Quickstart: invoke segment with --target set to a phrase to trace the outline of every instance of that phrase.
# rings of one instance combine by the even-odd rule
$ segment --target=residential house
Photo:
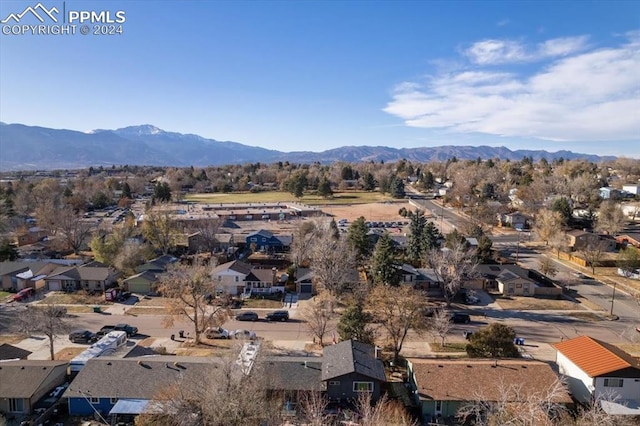
[[[637,248],[640,248],[640,233],[625,233],[627,234],[623,234],[616,236],[616,241],[622,246],[632,245],[633,246]]]
[[[526,227],[528,217],[521,213],[516,211],[511,213],[505,214],[498,213],[498,222],[500,226],[509,226],[515,229],[525,229]]]
[[[45,229],[37,227],[32,227],[23,232],[17,233],[16,237],[17,243],[19,247],[36,243],[43,240],[47,236],[47,232]]]
[[[287,251],[291,245],[292,237],[290,236],[280,235],[276,236],[271,232],[263,229],[247,234],[246,241],[246,247],[252,247],[253,251],[282,252]]]
[[[314,282],[313,278],[314,276],[313,272],[309,269],[305,268],[298,268],[296,274],[296,278],[295,282],[296,286],[296,292],[299,294],[316,294],[317,292],[314,286]]]
[[[475,278],[462,282],[462,288],[480,290],[497,290],[504,295],[519,296],[533,296],[537,295],[550,296],[556,296],[562,294],[562,288],[556,284],[550,279],[536,271],[523,268],[517,265],[509,264],[480,264],[476,269],[476,274]]]
[[[133,293],[142,294],[157,293],[159,281],[158,274],[159,273],[149,270],[144,271],[129,277],[122,281],[125,290]]]
[[[18,360],[0,362],[0,412],[17,415],[31,413],[35,404],[52,390],[65,382],[68,362],[64,361]]]
[[[296,287],[296,291],[300,294],[316,294],[321,288],[323,284],[316,280],[312,270],[304,268],[299,268],[297,272]],[[351,288],[357,285],[363,281],[363,279],[357,269],[351,268],[352,269],[345,270],[341,277],[343,282],[339,284],[345,288]]]
[[[45,287],[44,278],[55,270],[62,267],[68,267],[75,262],[56,259],[52,260],[33,261],[0,262],[0,289],[18,291],[28,287],[39,289]]]
[[[326,383],[326,394],[330,401],[344,401],[355,400],[364,392],[369,392],[374,402],[380,397],[382,387],[386,380],[384,365],[377,355],[378,349],[374,346],[353,340],[345,340],[334,345],[326,346],[323,350],[321,380]]]
[[[581,251],[586,249],[589,247],[596,247],[596,245],[601,245],[602,251],[609,252],[615,251],[617,244],[616,240],[612,236],[596,234],[581,230],[572,230],[566,233],[568,247],[573,251]]]
[[[401,267],[401,284],[411,285],[413,288],[423,290],[436,290],[439,292],[442,288],[442,282],[433,269],[421,268],[415,268],[408,264],[403,264]]]
[[[82,266],[64,267],[60,267],[51,272],[45,279],[47,289],[54,291],[75,291],[79,290],[104,292],[108,288],[115,286],[120,273],[114,269],[106,266],[100,266],[80,265]]]
[[[88,360],[63,395],[63,398],[68,398],[68,410],[70,415],[81,416],[93,415],[96,411],[107,417],[113,410],[121,414],[129,414],[133,415],[143,413],[150,401],[157,397],[160,391],[182,383],[203,384],[202,379],[211,375],[216,366],[216,358],[206,357],[159,356],[134,358],[99,357]],[[131,412],[123,413],[122,406],[128,406]]]
[[[322,361],[322,357],[309,357],[279,356],[277,357],[270,357],[265,360],[265,364],[264,373],[267,377],[264,381],[267,385],[267,391],[270,398],[283,401],[283,411],[290,416],[294,416],[298,410],[297,404],[302,393],[315,392],[326,392],[326,383],[321,381]]]
[[[588,336],[580,336],[575,338],[554,344],[556,351],[556,362],[560,373],[566,377],[570,391],[576,400],[586,403],[603,398],[612,399],[601,407],[610,413],[640,415],[640,361],[622,350],[615,346]]]
[[[417,402],[421,408],[422,419],[427,422],[456,415],[459,409],[467,403],[475,401],[499,402],[519,404],[528,398],[545,395],[557,382],[559,378],[548,363],[533,360],[517,359],[490,360],[486,359],[408,359],[409,382]],[[553,402],[567,405],[573,402],[567,391],[559,393]],[[513,392],[505,394],[505,389],[509,386],[513,386]]]
[[[640,185],[636,184],[627,184],[622,186],[622,191],[633,195],[640,195]]]
[[[599,196],[603,199],[616,199],[620,198],[620,191],[612,187],[601,187],[599,190]]]
[[[167,254],[151,260],[143,264],[136,267],[135,271],[139,273],[146,271],[158,272],[165,272],[170,264],[175,263],[178,259],[175,257]]]
[[[245,279],[252,271],[252,266],[240,261],[231,261],[217,266],[212,272],[216,292],[229,294],[234,296],[243,294],[246,286]]]
[[[277,268],[265,269],[252,268],[249,274],[244,278],[245,285],[244,294],[248,296],[254,294],[284,293],[285,289],[285,284],[277,277]]]
[[[10,344],[4,343],[0,345],[0,361],[9,360],[26,360],[32,352],[12,345]]]

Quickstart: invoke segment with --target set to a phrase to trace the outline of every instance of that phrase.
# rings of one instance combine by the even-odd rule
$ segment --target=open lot
[[[185,201],[192,201],[200,203],[262,203],[285,202],[296,202],[311,205],[326,205],[357,204],[381,202],[394,200],[392,198],[379,192],[357,191],[339,192],[335,192],[332,198],[325,198],[312,194],[306,194],[297,200],[291,193],[279,191],[266,191],[254,193],[249,192],[228,194],[189,194],[185,196]]]

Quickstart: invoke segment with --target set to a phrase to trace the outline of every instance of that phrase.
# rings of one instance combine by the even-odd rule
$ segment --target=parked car
[[[289,320],[289,312],[285,310],[278,310],[280,311],[275,311],[270,313],[265,316],[266,321],[284,321],[282,322]]]
[[[13,300],[16,301],[23,301],[35,296],[35,289],[30,287],[21,290],[13,296]]]
[[[205,330],[205,337],[208,339],[226,339],[230,338],[230,334],[229,331],[220,327],[210,327]]]
[[[252,311],[245,311],[247,312],[238,313],[240,314],[236,315],[235,319],[239,321],[257,321],[259,317],[258,318],[258,314]]]
[[[454,323],[462,323],[466,324],[470,323],[470,316],[467,314],[459,313],[455,313],[450,317],[450,321]]]
[[[127,337],[135,336],[138,332],[138,328],[134,326],[127,324],[123,323],[119,323],[114,326],[114,330],[119,331],[124,331],[127,333]]]
[[[96,334],[88,330],[82,329],[77,330],[73,331],[69,334],[69,340],[73,343],[92,343],[98,340]]]
[[[106,325],[96,332],[96,335],[99,339],[110,332],[115,330],[115,325]]]
[[[242,329],[237,329],[239,330],[232,331],[230,334],[230,338],[239,339],[251,340],[255,340],[257,336],[255,332],[253,331]]]

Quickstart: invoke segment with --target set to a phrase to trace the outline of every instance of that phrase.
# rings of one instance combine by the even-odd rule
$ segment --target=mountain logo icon
[[[12,13],[7,16],[4,20],[0,21],[3,24],[5,24],[12,20],[16,23],[20,22],[24,16],[30,13],[31,14],[42,23],[46,22],[44,17],[47,17],[57,24],[58,20],[54,14],[58,15],[59,11],[55,6],[48,10],[43,4],[39,2],[34,6],[29,6],[20,13]]]

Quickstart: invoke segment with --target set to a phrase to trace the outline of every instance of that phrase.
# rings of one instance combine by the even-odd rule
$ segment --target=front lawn
[[[254,298],[250,298],[248,299],[244,299],[242,307],[244,309],[258,308],[271,309],[283,309],[283,302],[279,300],[275,300]]]
[[[110,305],[112,302],[107,302],[102,294],[97,294],[91,295],[84,291],[79,291],[71,293],[61,292],[51,292],[41,301],[39,303],[63,304],[64,305],[70,304],[87,305]]]
[[[0,301],[4,300],[4,299],[9,297],[13,294],[5,291],[0,291]]]
[[[437,342],[433,342],[428,344],[433,352],[444,353],[455,353],[466,352],[466,347],[467,343],[461,342],[455,342],[447,343],[443,346]]]
[[[550,298],[516,296],[508,297],[498,296],[492,295],[500,307],[505,310],[579,310],[586,309],[581,304],[569,300]]]

